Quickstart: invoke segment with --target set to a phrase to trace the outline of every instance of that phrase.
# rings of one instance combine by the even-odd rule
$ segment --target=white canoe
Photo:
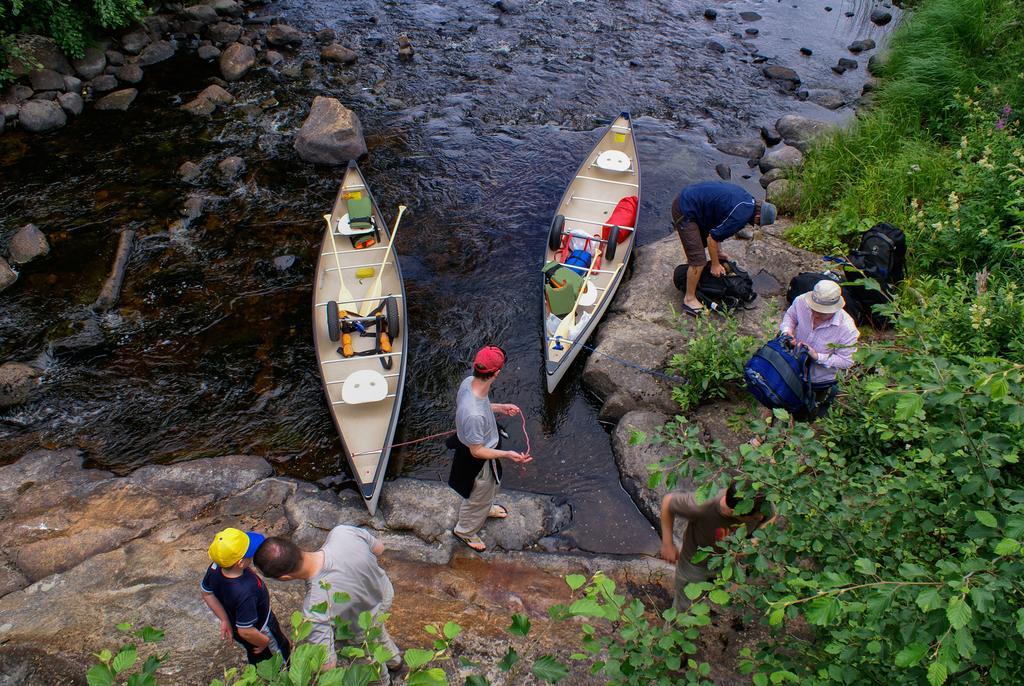
[[[404,288],[396,252],[389,251],[391,228],[385,222],[356,163],[351,161],[346,171],[328,222],[321,222],[325,229],[316,271],[313,298],[314,343],[326,397],[345,457],[370,512],[375,512],[384,478],[401,405],[406,369],[407,333],[407,311]],[[371,213],[379,240],[372,246],[356,250],[349,234],[359,230],[349,226],[349,202],[356,208]],[[375,316],[364,318],[343,316],[345,310],[375,309],[379,307],[384,319],[383,328],[391,331],[391,353],[381,352],[376,333],[378,322]],[[373,336],[361,336],[358,330],[350,334],[354,356],[341,355],[342,340],[331,340],[340,335],[341,318],[350,326],[360,323]],[[340,328],[332,330],[331,317],[339,300],[339,275],[343,277],[350,299],[337,319]],[[381,275],[380,298],[368,299],[378,274]],[[373,268],[373,277],[358,278],[356,270]],[[334,228],[333,241],[327,226]],[[356,239],[364,239],[370,234],[361,234]],[[387,262],[380,268],[386,254]]]
[[[629,113],[624,112],[615,119],[581,165],[561,199],[550,228],[543,264],[555,260],[560,251],[554,249],[568,232],[592,235],[595,243],[601,239],[603,228],[620,200],[631,196],[640,197],[641,178],[632,122]],[[632,227],[621,227],[612,231],[625,237],[610,250],[608,243],[601,243],[602,255],[599,268],[593,269],[576,310],[576,324],[568,337],[555,339],[549,332],[548,326],[550,311],[546,297],[544,301],[544,343],[547,390],[552,393],[601,320],[621,281],[635,242],[635,220]]]

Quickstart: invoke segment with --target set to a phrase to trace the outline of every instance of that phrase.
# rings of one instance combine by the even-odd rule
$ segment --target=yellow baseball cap
[[[221,567],[232,567],[245,557],[251,557],[264,539],[263,535],[253,532],[247,533],[234,528],[226,528],[216,534],[208,550],[211,560]]]

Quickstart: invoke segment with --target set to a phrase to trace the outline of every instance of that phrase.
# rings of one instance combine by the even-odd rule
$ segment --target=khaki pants
[[[470,497],[462,502],[459,509],[458,519],[455,529],[456,533],[463,536],[471,536],[477,534],[483,526],[500,488],[494,477],[492,465],[488,459],[474,481]]]
[[[673,608],[681,612],[688,611],[693,602],[684,593],[685,586],[691,583],[698,583],[710,580],[716,576],[706,568],[694,564],[686,560],[680,555],[676,565],[675,578],[675,589]]]

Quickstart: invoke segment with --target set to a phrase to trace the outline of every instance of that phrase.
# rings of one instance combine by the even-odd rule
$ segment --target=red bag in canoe
[[[608,223],[603,226],[602,233],[602,240],[608,240],[612,225],[616,226],[634,228],[637,216],[638,208],[638,198],[635,196],[629,196],[620,200],[609,218]],[[619,231],[617,242],[621,244],[633,233],[629,231]]]

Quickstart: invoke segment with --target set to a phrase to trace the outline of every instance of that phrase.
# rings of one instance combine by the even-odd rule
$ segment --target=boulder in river
[[[787,90],[793,90],[802,82],[796,71],[790,68],[779,65],[769,65],[762,68],[764,76],[769,79],[778,83]]]
[[[724,142],[717,145],[718,150],[727,154],[754,160],[758,159],[765,153],[765,146],[764,142],[758,139],[744,139]]]
[[[218,58],[221,54],[221,50],[215,46],[211,45],[202,45],[197,50],[197,56],[201,59],[208,61]]]
[[[64,126],[67,122],[67,118],[63,110],[57,102],[45,100],[31,100],[21,105],[19,113],[19,120],[23,129],[35,133],[43,132]]]
[[[0,256],[0,293],[12,285],[17,281],[18,275],[4,258]]]
[[[782,178],[771,182],[766,189],[766,200],[775,204],[781,213],[790,214],[800,209],[802,189],[800,182],[789,179]]]
[[[839,91],[835,89],[808,89],[807,94],[810,101],[828,109],[835,110],[845,106],[847,101],[844,95]]]
[[[336,32],[330,28],[326,28],[317,31],[314,35],[316,42],[323,44],[326,44],[334,42],[336,38]]]
[[[663,483],[654,489],[648,488],[649,472],[648,465],[657,464],[662,456],[671,450],[663,444],[654,444],[650,441],[659,429],[670,420],[670,415],[648,410],[632,410],[621,418],[612,435],[612,450],[620,476],[620,482],[639,510],[653,526],[660,527],[660,509],[662,497],[669,492]],[[678,484],[678,488],[684,489],[691,484]]]
[[[16,264],[27,264],[38,257],[42,257],[50,252],[50,245],[46,240],[46,235],[34,224],[27,224],[13,234],[7,247],[10,256],[10,261]]]
[[[72,64],[79,76],[86,80],[92,79],[102,73],[107,63],[105,51],[97,47],[86,48],[83,58],[72,60]]]
[[[193,181],[199,177],[201,173],[201,168],[195,163],[191,161],[186,161],[181,164],[178,170],[178,174],[182,181],[189,182]]]
[[[801,167],[804,161],[803,155],[799,149],[786,145],[768,151],[761,159],[759,163],[760,171],[767,172],[773,169],[793,169]]]
[[[252,68],[256,60],[256,53],[252,47],[237,42],[228,45],[220,55],[219,64],[221,72],[225,80],[230,82],[239,80]]]
[[[207,31],[207,36],[213,41],[221,43],[229,43],[238,41],[242,33],[242,28],[235,24],[222,21],[209,27]]]
[[[238,156],[228,156],[217,165],[218,172],[222,180],[229,182],[234,181],[240,174],[244,172],[246,166],[244,159]]]
[[[761,175],[759,179],[759,184],[766,189],[774,181],[785,178],[786,174],[785,169],[776,167]]]
[[[359,157],[367,152],[361,124],[356,114],[344,106],[337,99],[318,96],[314,98],[309,114],[296,137],[294,146],[300,157],[305,161],[323,164],[340,165]]]
[[[876,45],[875,41],[871,39],[863,39],[852,42],[848,47],[849,51],[855,54],[874,49]]]
[[[118,80],[114,75],[108,74],[102,74],[90,80],[89,85],[93,93],[102,93],[111,91],[117,88],[118,84]]]
[[[64,90],[69,93],[81,94],[82,90],[82,80],[76,77],[66,75],[63,76]]]
[[[147,33],[140,31],[135,31],[124,35],[121,39],[121,45],[123,50],[130,54],[135,55],[141,52],[146,46],[150,44],[151,40]]]
[[[86,315],[72,318],[55,326],[49,333],[50,342],[49,347],[54,354],[69,354],[86,352],[104,346],[106,342],[104,333],[95,316],[91,313]]]
[[[268,29],[266,33],[266,39],[268,44],[276,47],[288,47],[292,48],[301,46],[303,39],[303,35],[301,31],[287,24],[275,24]]]
[[[795,147],[802,152],[806,152],[815,138],[828,133],[837,129],[835,124],[818,120],[795,114],[787,114],[776,121],[776,128],[788,145]]]
[[[234,0],[212,0],[206,4],[213,8],[220,15],[231,17],[238,17],[242,16],[244,9],[242,5]]]
[[[176,50],[175,45],[165,40],[160,40],[146,47],[140,54],[138,62],[139,66],[145,67],[170,59],[174,55]]]
[[[13,76],[21,77],[39,68],[54,70],[62,74],[73,74],[73,69],[61,49],[53,39],[35,34],[18,34],[13,37],[15,50],[12,54],[20,56],[11,59],[10,66]]]
[[[887,10],[880,8],[876,8],[870,13],[870,21],[879,26],[883,26],[891,22],[892,18],[892,14]]]
[[[137,96],[138,92],[135,88],[129,88],[112,92],[97,101],[94,107],[96,110],[107,111],[117,110],[118,111],[123,111],[127,110]]]
[[[80,115],[84,107],[83,97],[76,92],[61,93],[57,100],[64,111],[69,115],[76,116]]]
[[[52,90],[59,91],[64,90],[65,85],[63,75],[53,70],[47,69],[34,70],[29,75],[29,81],[33,90],[38,91],[45,91]]]
[[[351,64],[357,61],[357,54],[353,50],[338,43],[333,43],[324,47],[321,51],[320,55],[322,61],[344,64]]]
[[[284,61],[284,56],[280,52],[273,50],[267,50],[263,55],[264,62],[272,66],[276,66]]]
[[[184,8],[183,12],[183,16],[202,25],[210,24],[218,20],[218,14],[214,8],[205,4],[196,4]]]
[[[40,371],[28,365],[16,362],[7,362],[0,365],[0,409],[16,406],[26,402],[30,397],[32,392],[39,384]]]
[[[136,64],[129,64],[117,68],[114,75],[118,80],[125,83],[134,84],[140,82],[144,75],[143,70]]]

